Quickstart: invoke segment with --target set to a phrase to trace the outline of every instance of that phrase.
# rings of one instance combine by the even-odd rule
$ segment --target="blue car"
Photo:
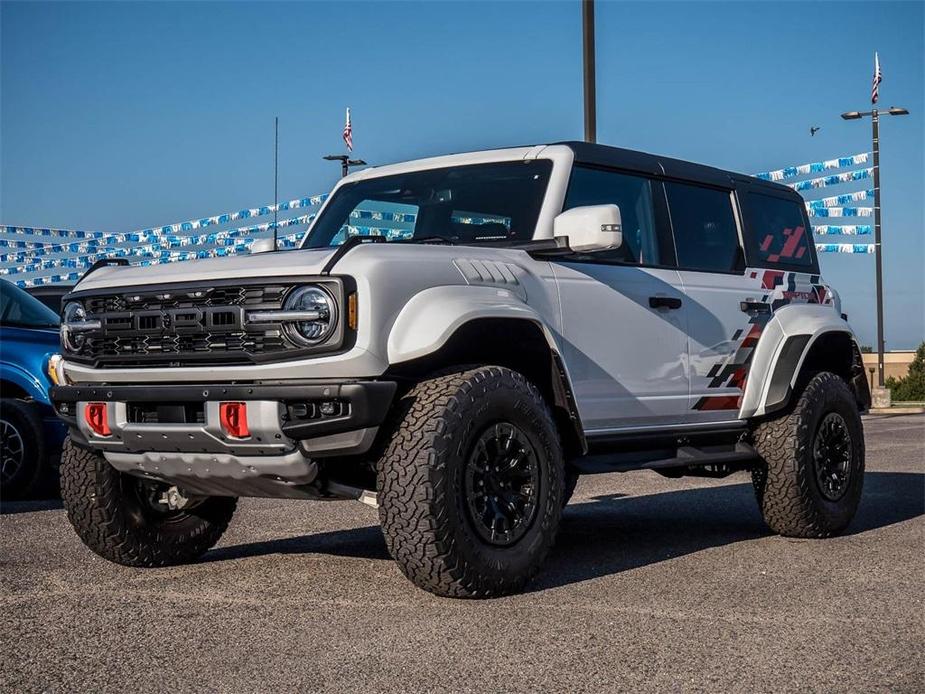
[[[51,384],[46,369],[49,356],[59,350],[59,319],[55,313],[25,291],[5,280],[0,280],[0,493],[5,499],[31,496],[49,486],[55,476],[61,447],[67,428],[56,416],[48,396]]]

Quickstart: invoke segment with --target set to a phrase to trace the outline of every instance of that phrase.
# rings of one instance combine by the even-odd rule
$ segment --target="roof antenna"
[[[273,247],[274,251],[278,250],[278,232],[277,228],[278,206],[278,115],[274,120],[275,131],[274,146],[274,206],[273,229]]]

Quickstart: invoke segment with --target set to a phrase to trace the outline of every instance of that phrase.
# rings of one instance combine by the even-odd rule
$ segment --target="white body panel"
[[[687,347],[684,315],[682,311],[650,308],[649,296],[681,297],[677,271],[604,264],[563,262],[553,264],[562,302],[562,329],[565,346],[564,356],[572,379],[572,385],[586,431],[599,432],[676,423],[684,417],[688,406],[689,388],[685,366]]]

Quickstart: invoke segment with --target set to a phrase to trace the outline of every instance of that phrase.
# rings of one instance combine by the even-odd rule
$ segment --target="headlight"
[[[69,302],[64,307],[62,314],[62,320],[60,333],[62,346],[65,351],[75,353],[80,352],[86,342],[85,337],[82,331],[76,331],[68,329],[68,324],[78,323],[86,321],[86,313],[84,308],[79,302]]]
[[[283,311],[292,311],[307,312],[317,314],[317,318],[310,320],[296,321],[286,324],[285,328],[290,338],[297,343],[307,345],[315,345],[330,337],[334,331],[337,320],[337,306],[332,296],[325,290],[317,286],[303,286],[293,290],[286,299],[283,306]]]

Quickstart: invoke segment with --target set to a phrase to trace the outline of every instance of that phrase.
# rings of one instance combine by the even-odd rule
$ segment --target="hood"
[[[30,328],[4,325],[3,332],[4,349],[14,342],[35,347],[39,347],[51,350],[56,350],[59,346],[59,332],[58,328]]]
[[[146,266],[111,266],[98,269],[77,285],[73,291],[78,291],[200,281],[207,282],[219,279],[305,275],[318,275],[335,252],[335,248],[292,250],[175,262]]]

